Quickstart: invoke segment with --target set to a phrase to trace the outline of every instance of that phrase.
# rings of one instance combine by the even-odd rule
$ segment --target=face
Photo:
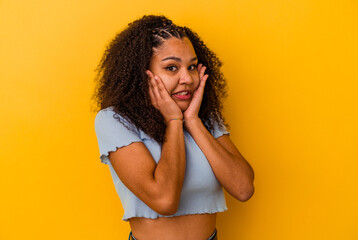
[[[150,71],[161,78],[169,94],[183,112],[187,109],[191,101],[194,92],[198,86],[199,82],[199,76],[197,69],[198,60],[193,47],[189,39],[185,37],[182,39],[173,38],[168,39],[158,48],[153,49],[153,55],[150,62]]]

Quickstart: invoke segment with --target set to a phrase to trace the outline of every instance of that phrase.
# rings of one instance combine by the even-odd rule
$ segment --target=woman
[[[227,210],[222,186],[235,198],[241,201],[247,201],[254,192],[254,174],[252,168],[239,152],[231,141],[223,123],[221,98],[225,96],[226,83],[220,70],[221,62],[189,28],[177,26],[163,16],[146,16],[129,24],[127,28],[114,38],[106,50],[99,67],[98,84],[95,96],[101,108],[96,117],[95,126],[102,162],[109,165],[113,180],[124,209],[123,220],[129,221],[131,228],[130,239],[149,240],[216,239],[216,213]]]

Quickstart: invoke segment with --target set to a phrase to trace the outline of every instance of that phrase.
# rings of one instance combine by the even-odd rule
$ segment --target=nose
[[[184,69],[181,73],[179,81],[179,84],[192,84],[194,81],[192,74],[186,69]]]

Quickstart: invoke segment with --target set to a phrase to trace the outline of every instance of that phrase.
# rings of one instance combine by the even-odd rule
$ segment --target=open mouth
[[[181,92],[174,93],[173,96],[178,99],[181,100],[186,100],[191,98],[191,93],[188,91],[179,91]]]

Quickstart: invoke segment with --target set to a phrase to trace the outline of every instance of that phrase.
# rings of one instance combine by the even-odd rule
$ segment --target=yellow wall
[[[202,36],[210,47],[217,52],[225,64],[224,69],[230,88],[225,114],[231,126],[232,139],[253,167],[256,175],[256,193],[247,203],[240,203],[227,196],[229,211],[219,214],[219,239],[267,240],[290,239],[358,240],[358,182],[357,178],[358,162],[357,64],[358,60],[357,1],[298,0],[294,1],[279,0],[265,1],[251,0],[223,1],[143,1],[85,0],[80,1],[2,0],[0,4],[0,77],[1,81],[0,94],[1,125],[0,142],[0,239],[68,239],[126,239],[130,227],[120,219],[123,212],[106,165],[101,164],[94,129],[94,113],[90,111],[90,98],[93,88],[94,70],[108,41],[129,22],[145,14],[162,13],[173,19],[177,24],[190,26]]]

